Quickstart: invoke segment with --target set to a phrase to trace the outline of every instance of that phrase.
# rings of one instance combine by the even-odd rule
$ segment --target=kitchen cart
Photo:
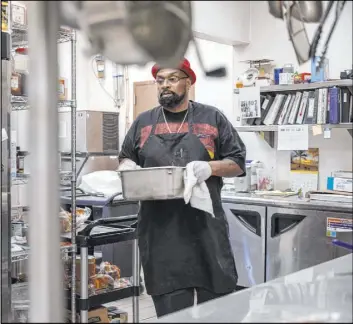
[[[140,293],[139,260],[138,244],[136,235],[137,221],[137,214],[130,216],[125,216],[99,219],[95,221],[87,222],[83,225],[77,228],[76,241],[78,252],[81,258],[80,267],[80,280],[86,284],[80,284],[80,294],[76,294],[76,304],[78,304],[77,310],[80,310],[80,319],[81,323],[88,323],[88,313],[89,309],[100,305],[128,297],[133,295],[133,322],[136,323],[139,321],[139,297]],[[116,289],[99,294],[89,296],[88,289],[89,276],[88,261],[88,249],[94,247],[128,241],[133,240],[133,248],[132,269],[133,267],[132,283],[130,287]],[[71,233],[62,234],[62,238],[71,241]],[[72,296],[68,293],[68,307],[72,304]],[[72,273],[72,281],[76,286],[75,273]]]

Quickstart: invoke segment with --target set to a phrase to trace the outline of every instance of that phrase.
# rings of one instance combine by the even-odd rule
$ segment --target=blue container
[[[280,84],[279,83],[279,77],[280,73],[284,72],[283,71],[283,68],[275,68],[274,71],[274,80],[276,85]]]
[[[327,77],[328,60],[326,59],[319,70],[316,69],[316,67],[319,57],[313,57],[311,61],[311,82],[321,82],[326,81]]]

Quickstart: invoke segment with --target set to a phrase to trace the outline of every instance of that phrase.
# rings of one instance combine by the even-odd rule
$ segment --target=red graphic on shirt
[[[193,133],[197,136],[208,152],[211,159],[213,159],[215,154],[215,140],[218,136],[218,129],[215,127],[211,125],[207,124],[195,124],[194,126]]]
[[[218,137],[218,131],[217,127],[207,124],[194,124],[194,128],[193,130],[194,134],[199,135],[203,135],[212,136],[213,138],[214,139]]]
[[[205,137],[200,137],[199,139],[206,149],[210,155],[211,158],[215,157],[214,156],[215,149],[214,140],[209,136]]]
[[[141,129],[140,144],[140,148],[142,148],[149,136],[151,132],[152,128],[151,124],[150,126],[146,126]]]
[[[179,130],[179,134],[180,133],[187,133],[188,131],[188,123],[185,123],[181,126],[181,123],[168,123],[168,125],[165,123],[160,123],[156,125],[155,133],[156,135],[169,134],[169,130],[170,129],[171,134],[172,133],[177,133]],[[168,129],[168,127],[169,125],[169,129]],[[179,129],[181,127],[180,131]]]
[[[218,129],[212,125],[206,124],[194,124],[193,129],[193,134],[197,136],[208,152],[211,158],[214,159],[215,149],[215,140],[218,136]],[[179,129],[179,133],[187,133],[189,128],[188,123],[184,123],[181,127],[181,123],[168,123],[169,128],[168,130],[166,123],[160,123],[156,125],[154,134],[158,135],[169,134],[169,130],[170,129],[170,133],[177,133]],[[140,149],[142,148],[151,133],[152,127],[150,124],[150,126],[146,126],[141,129]]]

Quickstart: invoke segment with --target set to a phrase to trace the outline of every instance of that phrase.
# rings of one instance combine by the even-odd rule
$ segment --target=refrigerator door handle
[[[289,231],[299,224],[306,216],[302,215],[284,214],[277,214],[277,213],[272,215],[271,220],[271,236],[272,238],[283,234]],[[292,222],[282,228],[281,227],[279,221],[282,219],[287,219],[285,220]]]
[[[261,237],[261,215],[258,213],[253,211],[249,211],[243,210],[244,211],[239,210],[231,209],[232,214],[234,215],[236,219],[238,219],[241,224],[248,230],[254,234]],[[254,216],[255,213],[256,217],[256,222],[255,226],[248,221],[248,217]]]

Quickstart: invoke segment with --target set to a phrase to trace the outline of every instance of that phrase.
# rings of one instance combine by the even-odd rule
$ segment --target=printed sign
[[[278,126],[278,137],[277,150],[308,150],[309,137],[308,132],[308,125],[288,125],[284,126]]]
[[[242,119],[255,118],[260,118],[261,116],[260,97],[260,88],[258,87],[245,87],[239,89],[239,107],[240,105]]]
[[[327,233],[326,233],[328,237],[336,237],[338,231],[339,232],[352,232],[353,230],[353,221],[352,219],[342,218],[328,217],[327,220]]]

